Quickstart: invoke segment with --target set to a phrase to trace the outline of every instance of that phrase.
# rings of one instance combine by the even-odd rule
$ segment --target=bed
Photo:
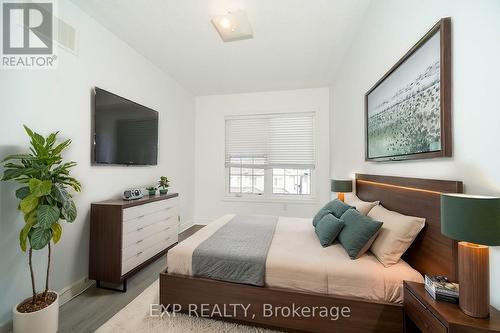
[[[462,182],[356,174],[356,194],[363,200],[370,201],[379,200],[387,208],[404,214],[425,217],[426,226],[400,262],[390,267],[384,267],[370,252],[356,260],[350,260],[341,245],[337,244],[324,248],[318,243],[310,219],[290,218],[281,217],[277,219],[273,238],[270,244],[265,263],[265,279],[263,287],[198,277],[193,277],[193,253],[197,247],[233,219],[235,215],[226,215],[215,221],[168,252],[168,270],[160,275],[160,301],[163,306],[176,305],[178,310],[194,315],[210,315],[211,317],[292,331],[327,332],[337,329],[343,332],[402,332],[404,325],[402,302],[402,280],[422,282],[424,273],[446,275],[453,280],[456,276],[456,244],[440,234],[440,223],[439,194],[443,192],[462,193]],[[335,318],[331,316],[291,316],[286,312],[278,311],[271,316],[262,310],[271,308],[276,309],[299,307],[338,309],[349,308],[349,315]],[[248,304],[249,309],[237,309],[230,315],[216,311],[198,312],[200,308],[219,309],[230,304]]]
[[[423,276],[403,260],[392,266],[385,268],[370,252],[356,260],[351,260],[344,249],[339,243],[323,248],[318,241],[311,219],[283,217],[279,217],[271,244],[267,256],[265,272],[265,287],[279,288],[337,296],[355,297],[368,300],[402,303],[403,298],[402,281],[407,280],[417,282],[423,282]],[[235,217],[231,213],[218,219],[169,251],[167,259],[167,273],[193,277],[193,267],[192,263],[193,253],[199,245]]]

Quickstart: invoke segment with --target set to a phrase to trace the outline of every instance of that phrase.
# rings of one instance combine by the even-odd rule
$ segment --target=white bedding
[[[310,219],[284,217],[280,217],[276,229],[268,254],[266,265],[266,286],[284,288],[340,296],[358,297],[369,300],[402,303],[403,297],[403,280],[423,282],[423,278],[420,273],[415,270],[402,260],[390,267],[385,267],[369,252],[356,260],[351,260],[341,245],[337,243],[325,248],[320,245]],[[235,215],[225,215],[205,227],[170,250],[167,255],[168,273],[192,276],[192,255],[197,246],[230,220]]]

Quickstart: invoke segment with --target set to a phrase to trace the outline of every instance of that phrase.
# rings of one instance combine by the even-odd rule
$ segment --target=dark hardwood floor
[[[179,242],[181,242],[185,239],[189,237],[204,227],[204,225],[194,225],[187,229],[183,232],[179,234]]]
[[[59,321],[59,333],[87,333],[92,332],[103,324],[140,294],[158,278],[161,271],[165,269],[166,265],[166,254],[149,265],[135,275],[128,279],[127,292],[125,293],[115,292],[96,288],[92,286],[80,295],[65,304],[60,308]],[[193,234],[202,228],[202,225],[194,225],[179,235],[180,242]]]

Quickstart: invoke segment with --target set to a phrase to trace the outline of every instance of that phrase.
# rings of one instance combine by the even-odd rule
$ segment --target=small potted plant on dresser
[[[165,176],[161,176],[159,181],[158,183],[159,187],[160,195],[164,195],[168,193],[169,183],[169,181],[167,177]]]
[[[149,187],[145,189],[148,191],[149,196],[155,196],[156,194],[157,188],[155,187]]]
[[[27,252],[31,279],[32,296],[13,307],[13,333],[55,333],[58,329],[59,305],[59,297],[58,293],[49,289],[49,282],[51,259],[51,241],[54,245],[59,242],[62,233],[61,220],[71,223],[75,221],[77,214],[76,206],[68,190],[71,188],[78,193],[81,189],[81,184],[74,178],[70,176],[70,170],[77,164],[73,162],[63,162],[61,155],[62,151],[72,143],[70,139],[56,145],[58,131],[45,137],[24,126],[31,142],[30,153],[7,156],[2,162],[4,166],[3,181],[14,180],[21,183],[21,187],[16,190],[15,195],[20,201],[18,208],[24,216],[24,226],[20,232],[19,238],[22,251]],[[38,250],[48,249],[45,289],[42,293],[37,293],[32,259],[34,250]]]

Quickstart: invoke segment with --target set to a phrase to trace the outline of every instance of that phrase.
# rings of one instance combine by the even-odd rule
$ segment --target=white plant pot
[[[56,293],[57,297],[54,302],[45,308],[35,312],[27,313],[21,313],[17,311],[17,306],[23,302],[19,303],[13,308],[13,333],[56,333],[58,330],[59,302],[59,295],[54,291],[50,292]]]

